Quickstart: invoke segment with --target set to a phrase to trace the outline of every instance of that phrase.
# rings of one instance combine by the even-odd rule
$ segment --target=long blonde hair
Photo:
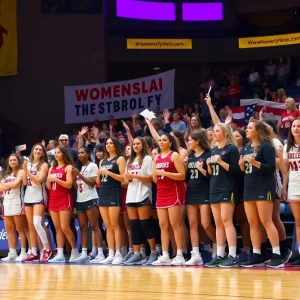
[[[291,101],[291,110],[293,111],[297,110],[296,104],[294,99],[290,97],[286,99],[285,102],[287,101]]]
[[[231,144],[235,146],[237,146],[236,143],[236,141],[233,135],[233,133],[230,127],[227,125],[223,123],[218,123],[213,127],[219,126],[223,132],[225,137],[225,145],[229,145]]]
[[[257,147],[265,141],[269,142],[274,148],[273,139],[274,137],[275,139],[275,135],[271,127],[272,126],[267,126],[264,122],[256,120],[253,120],[249,123],[253,123],[256,130],[257,131],[259,132],[258,137],[259,145],[255,146]]]

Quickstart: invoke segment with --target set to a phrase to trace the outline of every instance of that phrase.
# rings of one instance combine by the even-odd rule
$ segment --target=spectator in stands
[[[281,128],[281,135],[285,141],[288,137],[289,129],[292,122],[296,117],[299,117],[299,111],[296,106],[295,100],[292,98],[288,98],[285,100],[286,110],[282,115],[281,117],[281,121],[279,124]]]
[[[249,76],[249,82],[251,85],[255,85],[259,83],[260,81],[259,73],[253,68]]]
[[[179,116],[178,112],[174,112],[173,115],[173,123],[172,121],[171,126],[172,130],[177,130],[181,132],[183,135],[186,132],[187,128],[186,123],[183,121],[181,121]]]
[[[162,123],[163,126],[164,124],[164,117],[159,106],[158,105],[155,109],[155,115],[157,120]]]
[[[277,74],[277,80],[280,88],[281,87],[286,88],[286,87],[288,83],[288,75],[290,67],[289,63],[285,63],[282,57],[280,57],[279,60],[279,64]]]
[[[74,163],[76,167],[78,163],[78,150],[73,148],[70,148],[69,145],[69,136],[65,134],[61,134],[59,137],[59,145],[61,145],[68,149],[68,151],[72,157]]]
[[[240,85],[236,83],[237,82],[233,79],[230,81],[230,85],[227,90],[227,97],[229,100],[229,102],[231,107],[236,107],[240,105]]]
[[[219,115],[220,121],[221,123],[225,123],[226,117],[227,119],[228,114],[225,108],[223,108],[219,111]]]
[[[48,143],[46,150],[47,148],[47,155],[55,155],[55,149],[58,145],[58,142],[55,140],[50,140]]]
[[[264,91],[264,93],[263,100],[268,101],[272,101],[272,96],[270,88],[267,86],[265,86]]]
[[[275,102],[281,103],[285,103],[286,99],[287,99],[285,91],[283,88],[281,88],[277,90],[278,100]]]
[[[277,73],[277,66],[273,63],[272,59],[270,59],[268,65],[266,65],[265,69],[271,77],[276,77]]]

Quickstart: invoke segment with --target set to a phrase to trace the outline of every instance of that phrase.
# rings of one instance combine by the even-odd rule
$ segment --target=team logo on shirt
[[[112,164],[115,164],[116,162],[116,160],[114,160],[113,159]]]
[[[156,168],[159,169],[169,168],[169,162],[164,162],[160,163],[156,163]]]
[[[225,149],[224,151],[221,152],[221,155],[225,155],[226,153]]]

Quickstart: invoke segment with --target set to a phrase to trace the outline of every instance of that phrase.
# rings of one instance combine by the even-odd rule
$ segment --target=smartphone
[[[15,151],[22,151],[26,150],[27,146],[26,148],[26,144],[22,144],[24,145],[20,145],[15,147]]]
[[[208,91],[207,94],[208,95],[210,95],[211,89],[213,87],[210,86]]]

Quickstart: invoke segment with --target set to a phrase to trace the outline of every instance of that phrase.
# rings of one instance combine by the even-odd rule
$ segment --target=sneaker
[[[135,254],[131,256],[131,258],[124,262],[124,265],[142,265],[142,259],[140,254]]]
[[[47,261],[50,263],[65,263],[65,258],[64,256],[60,256],[56,255],[55,257]]]
[[[219,256],[218,256],[215,258],[210,262],[205,264],[205,267],[211,267],[209,268],[219,267],[219,266],[223,261],[224,263],[225,257],[223,258]]]
[[[288,263],[290,259],[291,258],[293,253],[292,252],[290,249],[287,248],[283,250],[282,255],[283,261],[284,263]]]
[[[35,255],[32,253],[28,255],[23,259],[23,262],[31,262],[35,261],[35,262],[39,261],[39,256],[37,255]]]
[[[238,267],[238,256],[235,257],[235,258],[230,255],[229,255],[226,260],[224,260],[221,264],[220,262],[219,267],[229,268],[234,267]]]
[[[11,252],[9,252],[7,257],[1,259],[2,263],[3,262],[15,261],[17,257],[17,254],[15,254]]]
[[[152,265],[152,263],[156,261],[158,258],[158,254],[156,251],[155,253],[151,252],[149,257],[147,261],[146,260],[146,265]]]
[[[131,258],[134,254],[134,252],[128,252],[124,258],[124,262],[125,262]]]
[[[171,265],[171,259],[168,257],[163,256],[159,256],[157,260],[152,263],[152,265],[157,266],[167,265]]]
[[[141,260],[142,264],[146,264],[147,260],[147,258],[145,257],[141,257]]]
[[[185,265],[190,266],[194,266],[198,265],[199,266],[203,265],[203,261],[200,255],[201,254],[194,253],[196,252],[191,251],[191,259],[186,262]]]
[[[69,261],[69,263],[71,263],[75,262],[76,259],[79,258],[79,253],[77,249],[73,250],[75,251],[72,250],[71,255]]]
[[[240,253],[239,258],[238,256],[238,261],[239,263],[243,263],[247,262],[251,259],[251,255],[250,253],[245,251],[246,250],[242,250]]]
[[[94,264],[98,264],[106,259],[105,258],[105,257],[103,253],[98,254],[93,260],[90,260],[90,263]]]
[[[171,265],[176,266],[186,265],[185,264],[185,260],[183,256],[181,255],[177,255],[176,257],[172,259]]]
[[[50,258],[53,252],[51,249],[47,249],[49,250],[43,250],[42,253],[40,260],[40,263],[44,263],[48,262],[48,261]]]
[[[298,255],[296,259],[291,263],[291,267],[299,267],[300,265],[300,255]]]
[[[202,250],[204,251],[201,251],[201,256],[202,260],[206,263],[210,262],[213,258],[212,255],[212,253],[206,250]]]
[[[112,264],[113,260],[114,262],[114,257],[116,256],[108,256],[107,258],[99,262],[99,264]]]
[[[86,254],[82,254],[82,252],[77,258],[72,261],[78,263],[83,263],[89,261],[89,259],[87,255]]]
[[[123,264],[124,260],[124,259],[121,253],[116,253],[114,257],[114,261],[113,259],[112,264],[116,265],[121,264]]]
[[[266,266],[272,268],[280,268],[284,267],[284,263],[282,258],[281,255],[273,253],[271,260]]]
[[[248,261],[240,263],[240,266],[243,267],[249,268],[254,267],[263,267],[265,266],[263,256],[260,254],[254,253],[252,257],[253,258],[248,259]]]
[[[88,259],[90,260],[94,260],[95,259],[97,255],[94,253],[90,252],[88,255]]]
[[[22,254],[22,252],[15,260],[15,262],[22,262],[26,257],[27,259],[27,253]]]

